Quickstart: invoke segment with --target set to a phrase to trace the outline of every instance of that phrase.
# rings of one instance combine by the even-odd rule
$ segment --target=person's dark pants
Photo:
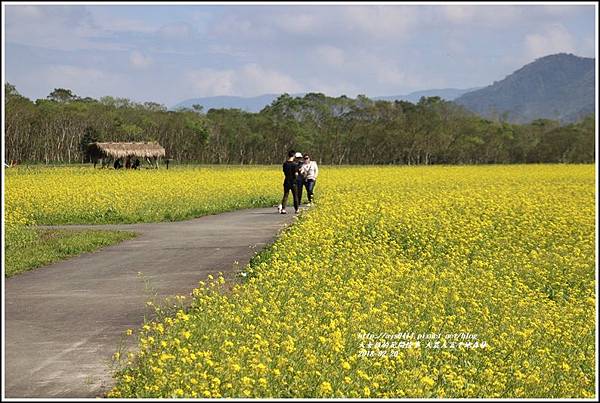
[[[298,203],[299,205],[302,204],[303,187],[305,182],[304,183],[304,178],[298,178],[296,183],[297,187],[298,197]]]
[[[316,181],[317,180],[311,179],[307,179],[304,183],[306,187],[308,199],[309,203],[312,203],[313,199],[313,192]]]
[[[288,196],[290,191],[292,192],[294,208],[297,212],[298,208],[299,208],[297,182],[292,183],[288,183],[284,182],[284,192],[281,204],[282,204],[282,209],[286,210]]]

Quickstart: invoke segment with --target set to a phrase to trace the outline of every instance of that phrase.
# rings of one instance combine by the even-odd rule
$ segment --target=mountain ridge
[[[369,97],[374,100],[385,100],[389,101],[400,100],[415,103],[422,97],[438,96],[448,101],[452,101],[485,118],[498,119],[505,119],[512,123],[527,123],[537,119],[548,119],[557,120],[563,123],[571,123],[579,120],[595,111],[595,59],[563,53],[541,57],[521,67],[502,79],[487,86],[464,89],[447,88],[416,91],[409,94]],[[278,98],[282,94],[263,94],[255,97],[221,96],[193,98],[180,102],[170,109],[175,109],[200,104],[206,111],[212,108],[236,108],[251,112],[258,112]],[[289,94],[295,97],[303,97],[305,93]]]
[[[488,118],[505,117],[510,123],[527,123],[536,119],[551,119],[566,123],[571,123],[595,110],[595,59],[576,56],[572,54],[561,53],[542,57],[516,70],[501,80],[481,89],[464,94],[453,101],[478,115]]]
[[[282,94],[263,94],[255,97],[245,97],[225,95],[219,96],[193,98],[180,102],[172,107],[173,110],[183,107],[191,107],[195,104],[203,105],[205,111],[212,108],[238,108],[250,112],[258,112],[271,103]],[[417,91],[402,95],[378,96],[370,98],[376,100],[389,100],[387,101],[402,100],[417,103],[422,96],[439,96],[444,99],[451,101],[463,94],[483,87],[476,87],[474,88],[464,89],[448,88]],[[305,95],[305,93],[289,94],[295,97]]]

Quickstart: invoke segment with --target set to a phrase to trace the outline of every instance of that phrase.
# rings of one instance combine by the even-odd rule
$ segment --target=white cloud
[[[149,67],[152,63],[152,59],[141,52],[137,50],[136,50],[130,53],[129,61],[132,67],[141,69]]]
[[[68,65],[52,65],[40,72],[38,76],[39,84],[45,85],[50,91],[55,88],[65,88],[73,90],[74,93],[80,96],[100,97],[105,95],[122,96],[126,94],[125,90],[127,81],[123,76],[116,73],[111,73],[93,68],[85,68]],[[97,83],[102,83],[101,87]]]
[[[349,6],[344,8],[341,14],[345,24],[350,30],[355,29],[372,36],[379,37],[388,37],[393,36],[394,40],[402,39],[402,37],[410,33],[411,29],[420,23],[419,12],[418,8],[413,6]]]
[[[373,73],[376,81],[381,88],[388,88],[390,92],[401,91],[410,91],[441,87],[445,85],[445,81],[439,77],[425,77],[409,68],[404,66],[400,63],[373,56],[368,67]]]
[[[186,39],[190,37],[192,33],[192,29],[190,25],[182,22],[167,24],[161,27],[158,32],[163,38],[179,40],[180,39]]]
[[[311,33],[322,27],[322,21],[318,14],[311,14],[306,12],[304,13],[285,13],[278,16],[274,21],[277,26],[284,31],[292,33],[301,34]]]
[[[207,50],[211,53],[218,55],[225,55],[240,59],[241,60],[248,59],[251,55],[252,52],[249,50],[227,44],[213,43],[209,43],[207,46]]]
[[[36,96],[44,97],[55,88],[65,88],[70,89],[77,95],[83,97],[89,96],[98,99],[104,96],[123,97],[139,102],[151,101],[164,102],[181,100],[181,93],[186,89],[181,85],[174,87],[173,82],[169,80],[156,80],[149,83],[138,75],[134,76],[130,74],[104,70],[96,68],[86,68],[69,65],[55,64],[42,69],[25,72],[17,77],[18,88],[26,88],[32,74],[36,76],[35,89]]]
[[[323,62],[331,66],[336,67],[341,67],[345,64],[346,60],[346,56],[344,51],[338,47],[327,45],[321,45],[316,47],[314,54],[318,59],[318,61]]]
[[[77,94],[94,96],[111,95],[142,99],[160,98],[178,103],[184,97],[225,94],[248,96],[266,93],[318,91],[333,94],[389,95],[437,87],[461,87],[487,84],[548,53],[567,52],[594,57],[596,49],[592,6],[474,5],[452,3],[445,5],[322,5],[173,7],[173,13],[143,6],[138,9],[118,6],[6,5],[7,73],[25,93],[40,94],[59,86],[71,87]]]
[[[371,95],[386,95],[396,93],[400,93],[442,86],[445,82],[440,76],[434,77],[426,77],[427,73],[415,69],[414,61],[408,55],[404,58],[390,57],[375,50],[362,49],[347,55],[342,65],[338,66],[333,66],[325,72],[331,79],[331,85],[354,79],[355,83],[359,88],[363,88],[362,93],[367,92]]]
[[[113,16],[105,16],[96,15],[94,19],[94,25],[98,27],[99,29],[110,33],[120,32],[145,33],[151,33],[156,31],[156,28],[149,24],[141,20],[128,18],[116,18]]]
[[[248,64],[236,69],[217,70],[207,68],[194,70],[187,73],[188,82],[197,92],[198,96],[214,96],[223,95],[254,96],[266,93],[282,93],[286,92],[291,93],[302,91],[302,86],[291,77],[278,71],[263,68],[257,64]]]
[[[54,65],[49,67],[48,71],[49,73],[47,77],[49,77],[56,83],[55,85],[68,88],[72,87],[72,83],[76,82],[78,83],[87,80],[99,80],[107,78],[106,74],[98,69],[77,67],[68,65]]]
[[[475,15],[475,8],[471,6],[457,5],[449,5],[441,8],[442,13],[449,22],[456,23],[462,23],[467,22],[473,19]]]
[[[597,51],[596,43],[596,39],[592,37],[588,38],[585,38],[582,42],[580,47],[578,51],[579,52],[581,56],[595,58],[596,56],[596,49]]]
[[[363,5],[340,5],[332,6],[298,6],[275,8],[265,8],[263,12],[258,13],[254,10],[235,10],[225,14],[220,18],[212,22],[212,33],[215,38],[226,36],[233,40],[246,42],[252,40],[272,40],[279,41],[291,37],[309,39],[326,38],[352,42],[366,40],[373,38],[394,40],[396,42],[405,38],[413,32],[415,27],[422,23],[428,12],[422,13],[422,8],[416,6],[384,5],[369,6]]]
[[[464,56],[469,54],[468,49],[467,43],[463,40],[457,38],[449,37],[445,44],[449,55],[456,56]]]
[[[248,64],[243,67],[240,72],[240,80],[242,80],[247,88],[254,93],[273,92],[298,92],[302,87],[291,77],[283,73],[269,69],[265,69],[256,64]]]
[[[244,42],[250,40],[256,39],[261,40],[273,37],[274,32],[270,25],[266,23],[263,19],[259,18],[252,19],[243,15],[231,14],[227,14],[222,18],[212,23],[210,33],[215,40],[222,41],[226,38]]]
[[[43,16],[42,11],[39,6],[29,5],[24,5],[15,7],[11,5],[12,6],[7,6],[7,9],[10,9],[12,14],[16,18],[23,18],[38,19]]]
[[[5,7],[6,14],[5,19],[6,23],[5,28],[7,42],[30,46],[43,47],[50,49],[63,50],[96,49],[114,50],[125,48],[122,44],[106,41],[107,31],[96,24],[89,10],[84,7],[78,6],[46,5],[42,6],[9,5]]]
[[[572,15],[582,12],[582,6],[576,6],[555,4],[553,5],[546,5],[540,6],[542,11],[551,16],[556,17],[563,17],[567,15]],[[590,9],[589,11],[593,12],[592,5],[590,5]]]
[[[552,24],[544,28],[543,32],[526,35],[524,44],[527,56],[531,59],[562,52],[573,53],[577,51],[574,43],[574,39],[567,29],[561,24]]]
[[[487,28],[499,28],[506,29],[508,25],[512,24],[518,21],[523,17],[523,6],[509,5],[457,5],[440,6],[439,11],[443,20],[454,25],[462,25],[467,24],[472,25],[483,26]]]
[[[198,96],[234,95],[234,70],[228,70],[221,71],[213,69],[205,68],[188,72],[188,79],[191,85],[197,92]]]

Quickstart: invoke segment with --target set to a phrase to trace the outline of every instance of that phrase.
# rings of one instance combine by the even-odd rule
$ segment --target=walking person
[[[299,207],[302,203],[302,199],[304,183],[304,177],[298,173],[296,182],[297,186],[298,197],[298,201]],[[295,156],[295,160],[298,165],[299,172],[304,163],[303,160],[303,154],[299,152],[296,152],[294,158]]]
[[[318,167],[316,161],[311,161],[309,154],[304,154],[304,162],[302,166],[299,171],[300,175],[304,180],[304,186],[306,187],[308,199],[308,206],[311,206],[313,202],[313,194],[316,181],[318,174]]]
[[[284,181],[283,186],[284,194],[281,203],[278,207],[279,214],[287,214],[286,208],[288,196],[290,191],[292,192],[294,208],[295,208],[295,213],[298,213],[299,209],[297,190],[297,179],[299,167],[295,160],[295,151],[291,149],[288,153],[288,159],[283,164]]]

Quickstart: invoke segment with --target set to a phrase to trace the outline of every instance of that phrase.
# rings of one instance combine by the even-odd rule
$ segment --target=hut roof
[[[107,142],[101,143],[97,142],[95,143],[90,143],[88,147],[93,151],[99,152],[108,156],[115,158],[123,158],[129,156],[142,157],[140,158],[151,157],[165,157],[165,149],[157,143],[146,143],[138,142],[136,143],[132,142],[128,143],[116,142]]]

